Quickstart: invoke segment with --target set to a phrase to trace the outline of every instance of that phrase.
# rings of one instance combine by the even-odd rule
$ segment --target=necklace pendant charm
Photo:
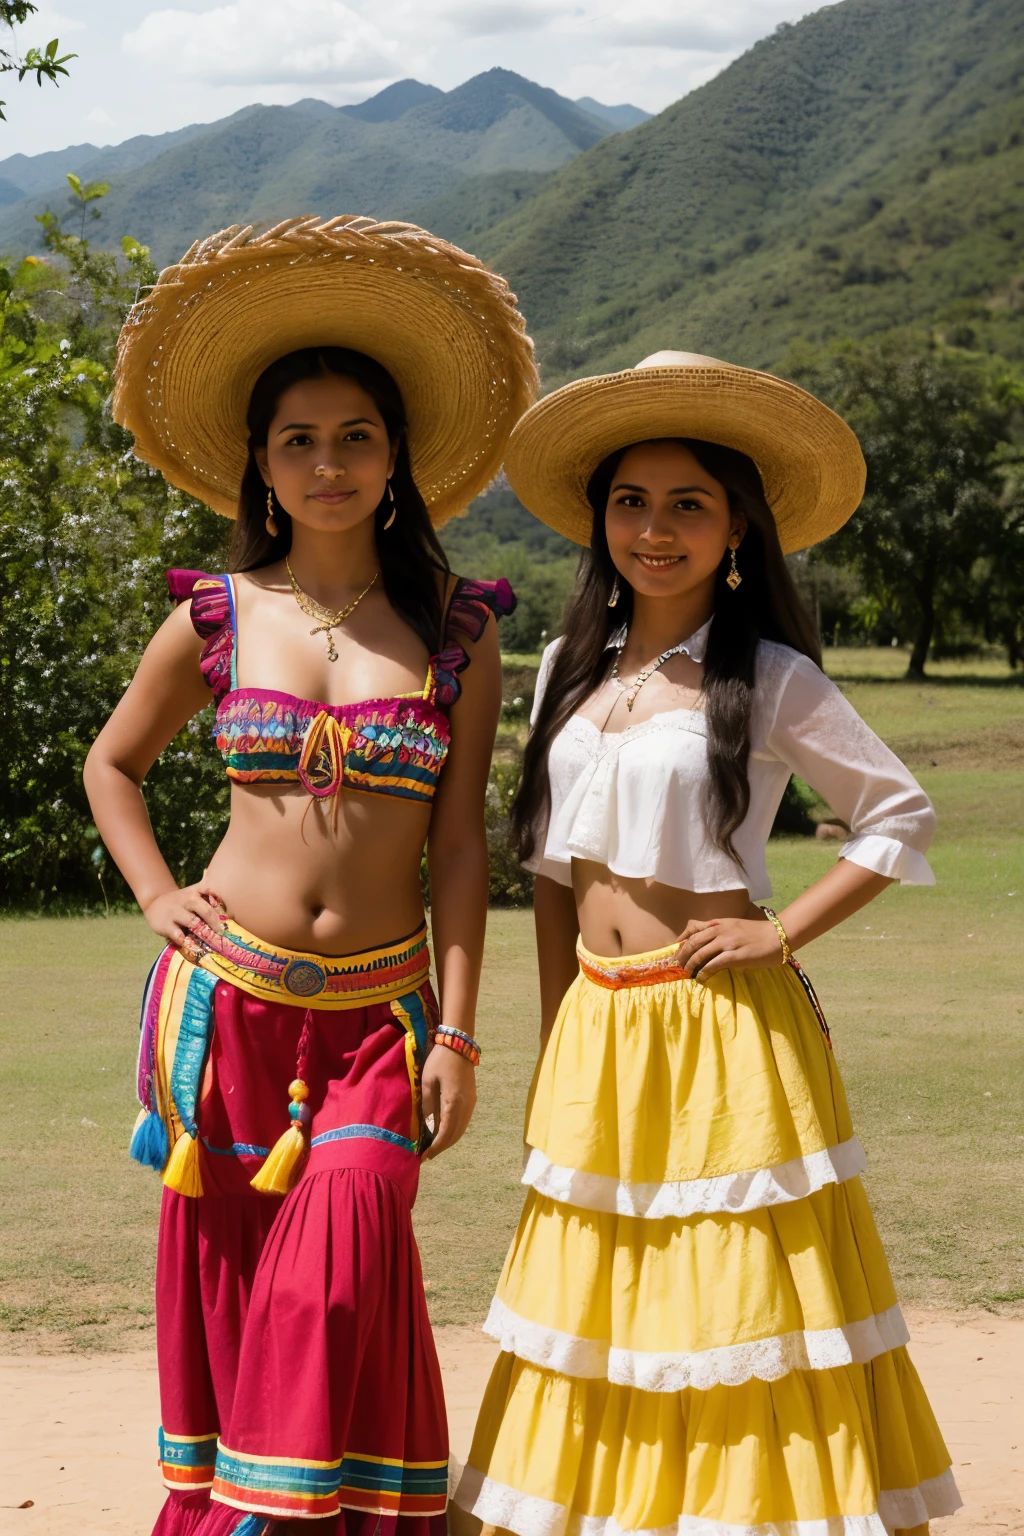
[[[338,654],[333,641],[333,636],[329,628],[327,632],[328,638],[328,659],[331,663],[338,659]]]

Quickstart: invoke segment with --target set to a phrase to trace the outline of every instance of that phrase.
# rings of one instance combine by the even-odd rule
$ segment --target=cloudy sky
[[[136,0],[38,0],[38,13],[19,32],[22,48],[59,36],[62,49],[79,54],[60,88],[3,78],[7,123],[0,125],[0,157],[19,151],[30,154],[86,141],[102,144],[216,119],[253,102],[286,104],[310,95],[337,104],[360,101],[394,80],[410,75],[446,90],[495,65],[513,69],[572,98],[589,95],[610,104],[630,101],[654,113],[703,82],[782,21],[793,21],[819,6],[822,0],[492,0],[180,0],[168,7],[148,7]]]

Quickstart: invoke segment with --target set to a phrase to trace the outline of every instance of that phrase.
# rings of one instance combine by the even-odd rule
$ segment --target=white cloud
[[[135,30],[124,35],[122,47],[133,58],[187,78],[210,84],[352,83],[396,78],[399,46],[342,0],[306,0],[285,10],[278,0],[237,0],[199,13],[177,9],[152,11]]]
[[[89,123],[100,125],[113,125],[116,121],[103,108],[96,106],[89,112],[83,116],[82,121]]]
[[[464,38],[543,31],[574,39],[588,51],[607,43],[620,48],[655,48],[712,53],[733,52],[769,32],[778,21],[792,16],[792,0],[722,0],[713,8],[704,0],[641,0],[625,5],[621,0],[517,0],[449,0],[432,8],[435,23],[446,24]]]
[[[22,39],[30,35],[35,38],[45,37],[47,41],[54,36],[60,37],[66,34],[85,31],[87,25],[84,20],[61,13],[44,3],[36,5],[35,13],[30,15],[19,32]]]
[[[674,0],[673,4],[660,0],[642,0],[638,4],[626,6],[620,3],[599,5],[600,18],[596,17],[598,34],[620,47],[661,48],[712,53],[734,52],[749,45],[790,14],[792,7],[783,0],[736,0],[713,7],[693,0]]]
[[[658,112],[713,77],[730,61],[730,55],[712,55],[664,49],[658,50],[639,48],[625,50],[609,47],[592,50],[563,72],[559,85],[560,93],[573,99],[588,96],[608,104],[630,102],[652,112]]]
[[[209,84],[360,86],[420,73],[431,79],[451,72],[453,48],[493,49],[492,38],[507,37],[510,45],[524,43],[532,50],[530,63],[511,57],[500,61],[534,78],[533,36],[545,35],[545,76],[571,74],[580,66],[594,68],[603,76],[611,61],[607,50],[648,53],[655,77],[667,67],[679,70],[678,54],[704,55],[697,72],[704,75],[793,13],[793,0],[720,0],[715,8],[700,0],[548,0],[295,0],[286,8],[277,0],[233,0],[204,9],[198,0],[195,9],[176,8],[151,11],[121,42],[126,53],[163,73]],[[562,80],[545,78],[544,82],[564,91]]]
[[[446,23],[458,34],[468,37],[484,37],[515,33],[542,31],[558,23],[563,15],[583,14],[584,7],[577,5],[559,7],[554,0],[487,0],[484,4],[477,0],[461,0],[458,4],[445,4],[438,9],[437,20]]]

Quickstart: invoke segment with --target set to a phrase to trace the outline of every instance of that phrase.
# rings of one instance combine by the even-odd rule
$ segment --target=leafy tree
[[[1003,364],[906,336],[892,336],[861,344],[845,341],[826,354],[794,351],[785,370],[788,375],[831,403],[858,433],[868,466],[867,490],[859,512],[821,551],[828,561],[849,564],[859,576],[867,596],[913,641],[907,676],[922,678],[932,640],[944,620],[970,616],[977,562],[1003,560],[1009,534],[1006,489],[999,465],[1023,397],[1021,384]],[[1018,587],[1014,598],[1018,607],[1024,592]]]
[[[978,561],[973,572],[975,597],[968,616],[987,639],[1005,644],[1011,667],[1024,666],[1024,424],[1017,421],[1010,441],[1000,445],[996,455],[996,468],[1003,485],[1001,500],[1003,530],[997,554],[987,556]]]
[[[169,609],[163,572],[168,565],[223,567],[224,521],[175,491],[131,454],[131,441],[109,415],[110,374],[118,327],[138,288],[154,279],[147,249],[127,239],[120,256],[96,253],[47,214],[44,226],[48,258],[30,258],[14,270],[0,269],[0,532],[5,558],[0,564],[0,675],[5,703],[5,728],[0,737],[0,880],[4,905],[52,908],[124,900],[128,894],[97,838],[81,786],[81,767],[91,742],[130,679],[142,649]],[[197,877],[215,844],[226,808],[226,787],[205,716],[190,723],[172,743],[146,782],[146,796],[157,836],[177,877]]]
[[[74,209],[81,212],[81,220],[80,239],[84,240],[86,219],[89,213],[94,218],[99,218],[99,210],[90,206],[107,194],[110,188],[110,183],[98,181],[83,183],[79,177],[73,173],[67,173],[67,180],[71,190],[71,202]]]
[[[64,66],[77,55],[71,53],[58,57],[59,41],[55,38],[50,41],[44,49],[31,48],[21,57],[7,49],[0,48],[0,74],[17,72],[19,82],[23,81],[26,75],[35,73],[38,86],[42,85],[44,78],[59,86],[59,76],[68,76],[68,71]],[[37,7],[28,0],[0,0],[0,25],[10,29],[15,25],[24,23],[29,16],[36,13]],[[0,101],[0,120],[5,120],[3,109],[7,102]]]

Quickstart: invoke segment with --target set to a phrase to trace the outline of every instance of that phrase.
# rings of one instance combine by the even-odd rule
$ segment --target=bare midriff
[[[328,956],[353,953],[395,940],[415,930],[425,918],[419,879],[420,858],[430,820],[432,806],[394,796],[342,789],[336,797],[317,801],[299,784],[233,784],[231,788],[231,811],[228,829],[207,869],[208,880],[225,905],[228,916],[257,937],[279,947]]]
[[[596,862],[572,859],[572,879],[582,942],[594,954],[610,957],[643,953],[674,944],[691,919],[760,917],[760,909],[753,904],[746,889],[700,893],[671,887],[653,880],[621,877]]]

